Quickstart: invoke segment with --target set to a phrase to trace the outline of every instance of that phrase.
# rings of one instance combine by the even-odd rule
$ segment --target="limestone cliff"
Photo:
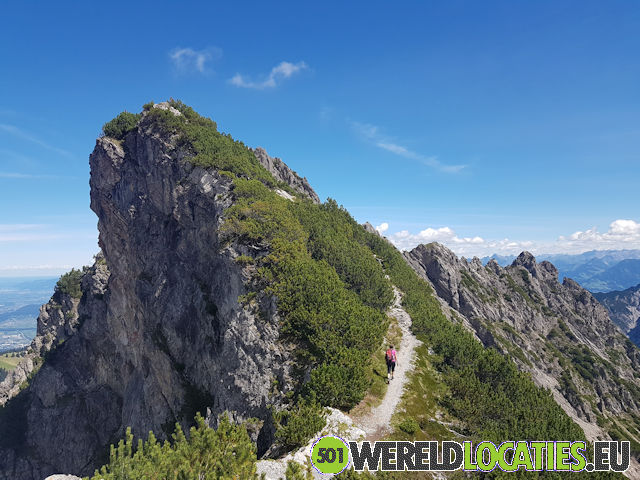
[[[230,411],[236,419],[259,418],[256,440],[260,454],[274,441],[270,405],[277,405],[291,383],[289,348],[279,340],[278,315],[273,300],[258,310],[242,304],[238,297],[247,293],[248,267],[235,260],[241,254],[260,252],[264,245],[240,246],[219,236],[225,210],[234,200],[231,178],[214,170],[194,166],[177,138],[166,135],[145,113],[137,126],[120,141],[106,137],[98,139],[91,157],[91,207],[98,217],[99,241],[103,255],[83,277],[81,301],[55,297],[42,309],[32,356],[1,393],[3,400],[12,397],[0,414],[0,480],[39,480],[59,471],[85,475],[105,460],[109,444],[119,439],[128,425],[136,435],[169,432],[176,421],[188,423],[196,411],[210,410],[212,421],[223,411]],[[279,178],[317,201],[317,196],[307,184],[278,160]],[[34,362],[42,364],[39,371],[35,373]],[[273,390],[274,381],[279,385],[278,393]]]
[[[278,158],[270,157],[263,148],[259,147],[252,151],[262,166],[273,175],[276,180],[286,183],[292,188],[305,196],[309,197],[315,203],[320,203],[319,197],[309,184],[306,178],[301,177],[287,166],[282,160]]]
[[[552,390],[556,400],[585,431],[588,439],[625,436],[636,440],[640,417],[640,351],[628,341],[594,297],[570,278],[559,284],[557,269],[547,261],[538,263],[530,253],[524,251],[509,267],[501,268],[493,259],[484,267],[477,257],[470,261],[458,257],[444,246],[438,244],[421,245],[404,256],[416,272],[431,283],[450,317],[465,324],[485,345],[494,347],[513,358],[521,369],[530,372],[535,382]]]

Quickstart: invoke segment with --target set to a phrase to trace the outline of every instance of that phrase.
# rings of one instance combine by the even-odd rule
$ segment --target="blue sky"
[[[97,249],[96,217],[89,209],[88,158],[102,124],[123,110],[138,111],[146,101],[179,98],[218,122],[220,128],[251,146],[262,146],[308,178],[320,196],[336,198],[360,221],[369,220],[404,249],[423,241],[440,240],[460,254],[513,253],[525,248],[537,252],[576,252],[596,248],[640,248],[640,3],[632,1],[447,2],[227,2],[223,4],[179,2],[8,2],[3,2],[0,51],[0,275],[51,273],[89,262]]]

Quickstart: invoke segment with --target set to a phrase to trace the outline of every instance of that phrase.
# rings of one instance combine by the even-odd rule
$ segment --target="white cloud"
[[[500,239],[485,239],[479,236],[462,237],[457,235],[455,231],[449,227],[427,228],[417,233],[412,233],[407,230],[398,231],[388,235],[389,240],[401,250],[410,250],[420,244],[435,242],[443,244],[459,255],[467,257],[478,256],[487,256],[495,253],[503,255],[517,255],[525,249],[535,254],[546,254],[563,253],[576,254],[592,250],[631,249],[640,249],[640,223],[633,220],[619,219],[612,222],[606,232],[602,233],[595,227],[582,231],[578,231],[566,236],[560,236],[555,241],[541,242],[514,240],[508,238]]]
[[[350,121],[352,128],[369,142],[377,147],[402,157],[419,162],[442,172],[449,173],[457,173],[463,170],[467,166],[463,165],[448,165],[439,161],[437,156],[426,156],[411,150],[404,146],[397,144],[380,133],[380,128],[374,125],[355,121]]]
[[[386,222],[384,222],[374,228],[381,234],[387,231],[389,227],[389,224]]]
[[[13,137],[27,141],[54,152],[67,157],[72,157],[71,153],[63,149],[54,146],[46,142],[41,140],[33,135],[24,131],[17,127],[13,125],[5,124],[0,124],[0,130],[13,136]]]
[[[407,230],[403,230],[392,234],[388,237],[397,247],[403,250],[409,250],[420,244],[425,244],[433,242],[441,243],[453,249],[456,253],[463,254],[467,253],[472,250],[476,250],[485,246],[487,243],[484,239],[478,236],[470,237],[460,237],[449,227],[431,228],[429,227],[415,234],[411,233]]]
[[[629,219],[619,219],[614,221],[609,225],[609,229],[603,233],[599,232],[596,226],[584,231],[578,231],[566,236],[562,236],[558,238],[557,244],[574,250],[585,251],[596,249],[635,249],[640,248],[640,223]]]
[[[183,48],[177,47],[169,52],[169,57],[173,64],[176,71],[183,74],[194,73],[207,73],[207,62],[221,57],[223,51],[216,47],[210,47],[201,50],[197,50],[190,48]]]
[[[270,73],[260,81],[253,81],[248,79],[239,73],[237,73],[228,81],[233,85],[243,88],[262,89],[272,88],[276,87],[281,80],[286,79],[308,68],[305,62],[299,62],[294,64],[283,60],[281,63],[271,69]]]

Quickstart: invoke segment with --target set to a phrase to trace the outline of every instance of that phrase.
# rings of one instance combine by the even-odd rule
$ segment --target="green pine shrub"
[[[125,135],[136,128],[137,124],[141,117],[141,114],[135,114],[124,111],[110,121],[104,124],[102,131],[105,136],[120,140],[124,139]]]
[[[90,480],[181,480],[258,479],[256,472],[256,450],[248,435],[245,426],[232,424],[225,414],[220,417],[218,428],[214,430],[205,425],[204,419],[199,413],[195,418],[196,425],[190,429],[188,437],[177,423],[171,441],[159,442],[151,431],[145,443],[140,438],[135,446],[130,427],[127,431],[125,438],[116,445],[111,445],[109,463],[97,470]]]
[[[74,298],[78,299],[82,297],[81,282],[84,272],[81,270],[73,268],[72,270],[62,275],[56,284],[55,291],[61,293],[69,295]]]
[[[317,403],[315,398],[312,396],[308,398],[301,397],[290,409],[278,411],[273,414],[277,425],[276,438],[281,445],[290,449],[294,449],[305,445],[324,427],[326,413],[324,409]]]

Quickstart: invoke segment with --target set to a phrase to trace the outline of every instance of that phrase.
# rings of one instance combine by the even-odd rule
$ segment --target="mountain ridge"
[[[547,260],[553,263],[559,271],[560,278],[568,277],[575,280],[588,290],[594,292],[604,292],[616,290],[623,290],[640,283],[640,250],[634,249],[625,250],[593,250],[578,254],[540,254],[536,256],[540,260]],[[481,261],[484,265],[492,258],[502,266],[510,264],[516,257],[512,255],[503,256],[494,254],[495,255],[482,257]]]
[[[179,101],[146,105],[141,115],[124,112],[106,125],[90,158],[91,209],[97,214],[101,252],[91,267],[64,275],[52,299],[40,309],[37,335],[25,360],[0,387],[0,480],[38,480],[59,470],[86,475],[105,462],[109,445],[121,439],[129,425],[137,436],[152,430],[167,439],[173,424],[191,425],[196,411],[204,413],[207,425],[216,427],[218,415],[226,412],[234,422],[245,422],[258,457],[274,457],[310,439],[323,425],[321,405],[349,410],[363,398],[375,374],[371,363],[388,327],[387,310],[394,300],[394,287],[403,291],[402,305],[412,319],[411,331],[434,348],[434,353],[422,350],[447,385],[457,395],[443,398],[439,407],[452,411],[467,436],[547,437],[581,439],[580,425],[592,425],[594,412],[582,400],[575,403],[579,409],[567,415],[545,390],[536,386],[511,360],[514,346],[501,355],[477,342],[459,326],[464,319],[443,316],[441,302],[453,302],[460,290],[449,284],[435,297],[428,278],[421,279],[398,250],[377,234],[359,225],[333,199],[321,204],[307,182],[283,164],[218,132],[215,122],[201,117]],[[501,401],[508,401],[521,418],[514,424],[508,411],[475,414],[467,408],[471,399],[488,389],[502,391]],[[456,297],[477,306],[483,299],[471,275],[484,269],[479,260],[467,261],[466,293]],[[557,273],[554,267],[524,254],[515,268],[546,278]],[[595,307],[580,287],[567,280],[565,287],[575,298],[574,309]],[[518,305],[534,302],[522,274],[507,286],[519,294]],[[496,336],[472,318],[467,326],[483,343]],[[602,400],[607,410],[626,414],[617,397]],[[634,363],[636,349],[624,353],[613,340],[622,362]],[[602,312],[585,318],[594,332]],[[610,325],[604,323],[599,331],[608,338]],[[439,265],[459,262],[453,255]],[[504,389],[519,392],[510,400]],[[416,427],[429,429],[429,419]]]
[[[635,431],[640,411],[640,378],[634,374],[640,366],[640,351],[632,345],[609,317],[607,312],[589,292],[568,277],[558,283],[558,270],[548,261],[537,262],[533,255],[524,251],[508,266],[503,268],[493,259],[484,267],[479,259],[460,259],[444,246],[438,244],[420,245],[410,252],[405,252],[405,257],[416,271],[432,285],[441,301],[450,308],[449,315],[453,320],[462,322],[485,346],[496,348],[513,359],[523,371],[528,371],[538,385],[552,390],[556,400],[572,418],[577,419],[589,439],[602,438],[628,428],[627,435]]]

